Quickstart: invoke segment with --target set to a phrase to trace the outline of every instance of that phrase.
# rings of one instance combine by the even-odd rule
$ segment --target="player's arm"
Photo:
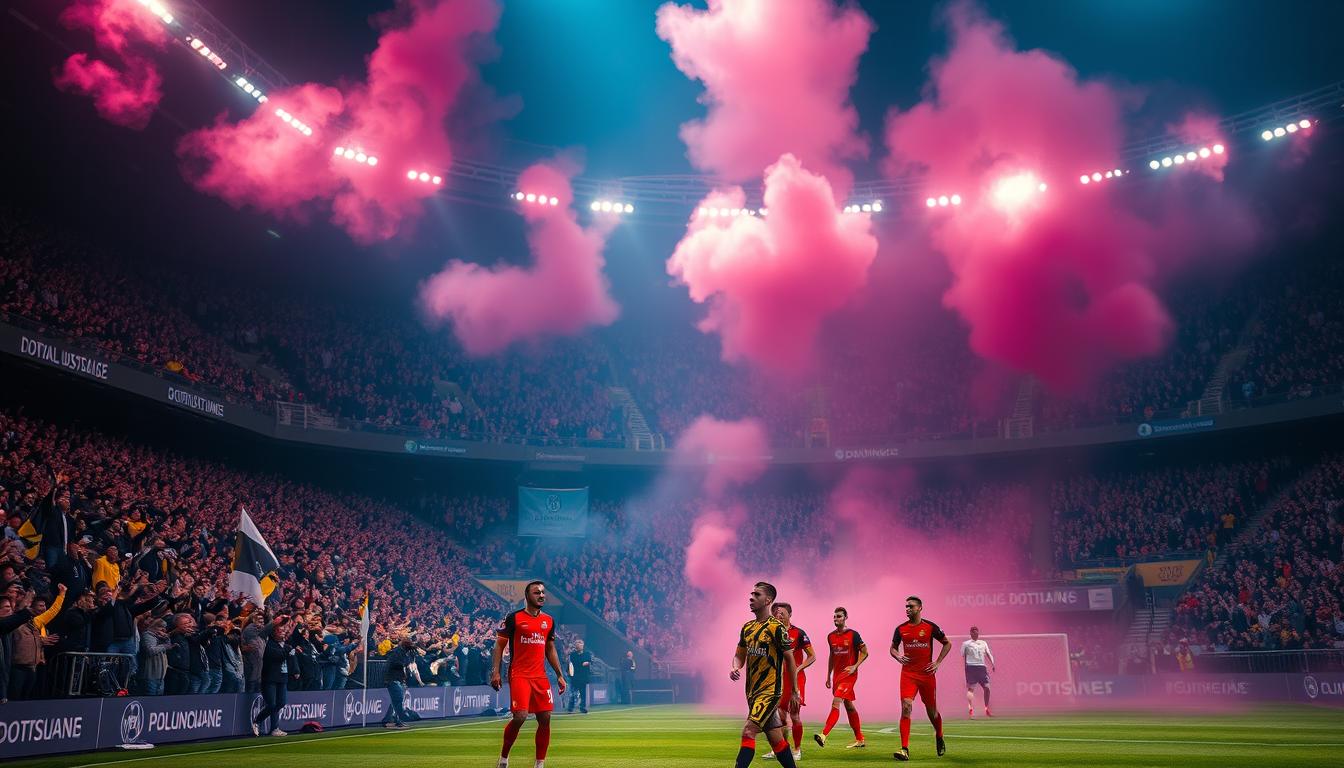
[[[908,665],[910,661],[909,657],[902,654],[900,648],[902,641],[899,628],[894,633],[890,653],[891,657],[897,661],[902,665]]]
[[[552,626],[552,633],[547,637],[546,652],[547,661],[556,674],[559,692],[563,695],[566,690],[565,676],[562,670],[556,647],[554,636],[554,630]]]
[[[935,624],[933,628],[932,638],[938,640],[941,644],[941,648],[938,658],[925,667],[925,672],[932,674],[936,671],[943,661],[948,656],[951,647],[951,643],[941,629]]]
[[[791,681],[791,695],[788,705],[790,714],[798,715],[801,705],[801,694],[799,688],[798,679],[799,667],[790,649],[786,649],[783,655],[785,664],[785,672],[787,679]]]
[[[816,662],[817,657],[810,642],[803,647],[805,658],[803,662],[798,668],[798,672],[801,673]]]
[[[855,663],[845,669],[845,674],[851,676],[857,674],[858,669],[867,659],[869,655],[866,644],[860,641],[858,645],[857,657]]]
[[[737,682],[741,677],[741,669],[745,665],[746,657],[746,637],[745,626],[739,635],[739,642],[736,649],[730,671],[730,679]]]
[[[986,642],[985,648],[985,652],[986,656],[990,662],[991,670],[996,671],[996,663],[987,643]]]
[[[832,685],[832,680],[834,669],[835,657],[833,652],[828,652],[828,665],[825,683],[825,688],[830,689]]]
[[[492,653],[492,662],[489,685],[497,691],[502,687],[501,672],[501,667],[505,646],[511,642],[515,629],[515,621],[514,614],[509,614],[501,624],[496,634],[496,641]]]

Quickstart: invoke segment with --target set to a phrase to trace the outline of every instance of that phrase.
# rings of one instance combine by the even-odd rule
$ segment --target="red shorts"
[[[855,701],[855,688],[857,681],[857,676],[850,677],[838,677],[834,679],[832,686],[833,696],[844,700]]]
[[[554,710],[553,691],[547,678],[511,678],[509,679],[511,710],[515,712],[524,711],[531,713],[549,712]]]
[[[780,710],[787,710],[792,693],[792,689],[786,675],[782,690],[782,695],[780,705]],[[800,706],[806,706],[805,689],[806,679],[805,674],[800,672],[798,676],[800,702]]]
[[[936,705],[936,679],[933,675],[923,674],[914,674],[903,671],[900,680],[900,695],[902,699],[914,699],[917,692],[927,706]]]

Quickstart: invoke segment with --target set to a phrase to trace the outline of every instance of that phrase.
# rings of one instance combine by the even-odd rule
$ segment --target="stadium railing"
[[[1246,673],[1307,673],[1344,672],[1344,649],[1313,649],[1299,650],[1235,651],[1204,653],[1196,657],[1196,669],[1201,672]]]
[[[53,695],[58,698],[68,698],[88,696],[110,696],[123,695],[128,687],[131,667],[134,658],[131,654],[109,653],[67,652],[57,656],[54,676],[52,677]]]

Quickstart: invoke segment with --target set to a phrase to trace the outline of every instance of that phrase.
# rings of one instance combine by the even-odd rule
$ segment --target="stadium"
[[[1344,230],[1343,58],[1336,41],[1344,6],[1310,3],[789,0],[284,0],[10,0],[3,18],[5,174],[0,236],[0,761],[24,768],[117,765],[590,767],[893,764],[1114,766],[1337,765],[1344,762]]]

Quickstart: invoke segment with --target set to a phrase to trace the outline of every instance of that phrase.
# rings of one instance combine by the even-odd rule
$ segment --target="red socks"
[[[937,738],[943,738],[943,722],[940,714],[933,722],[934,727]]]
[[[847,710],[848,720],[849,724],[855,735],[856,740],[863,741],[864,739],[861,729],[860,718],[857,710]]]
[[[776,743],[772,744],[771,748],[779,764],[783,768],[797,768],[789,748],[787,737]]]
[[[508,757],[510,751],[521,729],[521,724],[515,720],[510,720],[506,725],[504,732],[503,745],[501,753],[501,757]]]
[[[793,738],[796,750],[800,750],[802,741],[804,734],[804,728],[799,717],[793,718],[792,729]]]
[[[537,760],[544,760],[546,756],[550,740],[550,723],[548,722],[543,724],[539,722],[535,740]]]
[[[909,739],[911,727],[911,721],[910,717],[901,717],[899,724],[899,728],[902,748],[908,748],[909,744]]]
[[[828,735],[839,719],[839,709],[834,707],[833,707],[827,719],[824,727],[822,731],[823,735]]]

